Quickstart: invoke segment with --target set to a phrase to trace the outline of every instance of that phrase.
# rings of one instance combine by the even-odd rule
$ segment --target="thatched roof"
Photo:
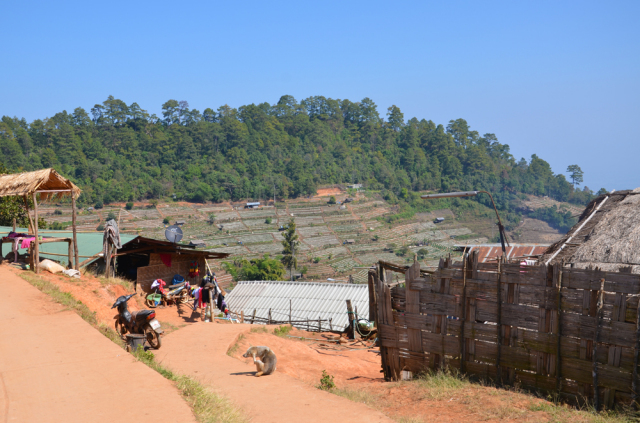
[[[599,268],[605,271],[620,271],[640,274],[640,187],[632,191],[628,190],[611,193],[600,196],[589,203],[582,214],[578,223],[559,241],[551,246],[540,259],[540,263],[545,263],[555,255],[550,263],[564,262],[578,268]]]
[[[53,169],[49,168],[36,171],[17,174],[0,175],[0,197],[7,196],[19,196],[30,195],[39,190],[40,200],[47,200],[55,197],[70,196],[72,192],[75,199],[80,195],[81,190],[69,180],[63,177]],[[64,191],[60,192],[59,190],[72,190],[72,191]]]

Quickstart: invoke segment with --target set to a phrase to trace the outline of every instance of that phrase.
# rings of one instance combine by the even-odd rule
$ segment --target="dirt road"
[[[50,422],[54,423],[131,421],[150,422],[196,422],[191,410],[170,382],[112,343],[73,312],[65,309],[12,272],[5,264],[0,269],[0,422]]]
[[[226,355],[229,346],[235,343],[237,336],[250,330],[250,325],[229,325],[205,323],[201,322],[187,326],[166,336],[163,342],[163,346],[156,355],[159,362],[176,371],[196,378],[232,400],[256,423],[268,422],[295,423],[303,421],[308,423],[334,421],[356,423],[392,422],[386,416],[366,406],[320,390],[308,384],[277,371],[272,375],[258,378],[254,377],[255,365],[246,363]]]

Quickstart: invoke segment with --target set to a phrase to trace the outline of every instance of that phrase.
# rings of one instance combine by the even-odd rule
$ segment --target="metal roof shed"
[[[288,320],[291,306],[292,320],[303,320],[332,319],[332,324],[334,328],[342,329],[348,327],[348,319],[346,307],[346,300],[351,300],[353,306],[357,307],[359,316],[366,318],[369,316],[369,293],[367,284],[347,284],[304,282],[270,281],[242,281],[226,296],[226,301],[231,311],[237,313],[244,312],[244,316],[251,316],[255,308],[257,317],[267,319],[270,308],[274,320]]]

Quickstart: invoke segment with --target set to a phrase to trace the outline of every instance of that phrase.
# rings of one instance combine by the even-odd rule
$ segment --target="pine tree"
[[[296,254],[298,251],[300,242],[298,240],[298,236],[296,233],[296,227],[293,217],[288,224],[286,230],[284,234],[284,240],[282,241],[283,249],[283,256],[281,261],[284,266],[289,269],[290,275],[291,280],[293,280],[292,269],[297,268],[297,261]]]

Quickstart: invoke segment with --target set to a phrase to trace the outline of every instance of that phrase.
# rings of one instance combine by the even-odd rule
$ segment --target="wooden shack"
[[[146,292],[150,292],[150,287],[154,280],[161,279],[170,284],[174,275],[179,274],[192,284],[198,284],[206,274],[207,268],[206,259],[220,259],[226,257],[230,254],[207,251],[197,250],[192,246],[179,244],[147,238],[139,236],[121,246],[123,247],[117,250],[116,255],[117,259],[116,272],[119,276],[135,281],[136,289]],[[193,263],[197,263],[199,274],[195,276],[189,276],[189,271]]]

